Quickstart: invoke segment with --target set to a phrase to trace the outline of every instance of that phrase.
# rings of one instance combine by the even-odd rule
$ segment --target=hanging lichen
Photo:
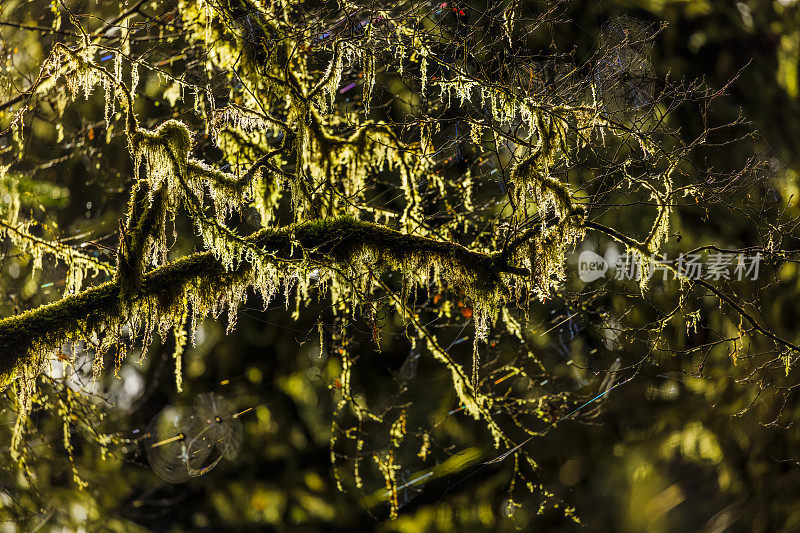
[[[155,335],[172,338],[176,390],[183,389],[183,354],[204,319],[227,313],[227,331],[236,327],[238,310],[253,291],[265,307],[280,293],[295,317],[308,305],[324,302],[338,322],[330,343],[340,366],[329,390],[335,399],[329,452],[338,488],[365,486],[371,456],[385,484],[392,518],[397,516],[401,450],[416,440],[422,462],[434,453],[431,432],[414,432],[409,412],[375,413],[357,390],[358,355],[350,351],[347,323],[366,316],[372,319],[374,343],[382,341],[374,323],[376,301],[386,302],[404,323],[407,340],[444,368],[460,412],[484,426],[495,448],[514,455],[513,489],[522,465],[535,472],[535,462],[518,450],[515,433],[534,434],[516,415],[523,408],[546,420],[544,397],[512,397],[495,386],[512,379],[533,381],[523,365],[531,362],[543,371],[518,307],[551,297],[567,280],[566,257],[586,234],[587,213],[570,159],[593,142],[591,136],[630,138],[654,164],[645,178],[624,177],[644,189],[656,205],[656,219],[644,241],[629,240],[631,250],[643,256],[657,254],[668,236],[676,160],[661,161],[654,141],[643,131],[630,132],[601,113],[597,100],[555,104],[546,95],[486,79],[440,52],[443,41],[460,41],[444,31],[420,32],[424,20],[394,17],[392,8],[374,10],[362,21],[348,20],[347,38],[297,25],[302,11],[299,1],[252,2],[252,7],[181,0],[177,8],[187,45],[204,51],[183,73],[172,59],[169,69],[137,53],[131,20],[122,21],[118,49],[82,33],[76,46],[54,45],[32,93],[53,94],[57,142],[64,140],[63,115],[70,101],[101,98],[107,142],[124,133],[134,172],[124,219],[119,227],[115,266],[83,252],[36,226],[36,219],[21,212],[27,201],[24,177],[0,167],[0,232],[39,269],[48,254],[65,267],[65,298],[0,322],[0,371],[4,387],[13,384],[19,409],[10,450],[21,465],[27,418],[37,398],[36,377],[64,344],[90,340],[95,348],[92,372],[100,380],[107,354],[118,373],[130,353],[146,355]],[[441,306],[430,315],[473,326],[472,366],[451,351],[428,324],[423,300]],[[490,368],[493,335],[504,334],[520,341],[522,362]],[[159,95],[170,111],[160,123],[139,121],[134,104],[144,91]],[[380,108],[394,78],[410,96],[389,113]],[[513,45],[519,7],[514,1],[503,10],[504,42]],[[74,408],[69,395],[57,412],[63,417],[64,447],[73,462],[69,414]],[[197,232],[191,246],[175,246],[181,217]],[[381,448],[370,448],[363,435],[369,424],[383,425]],[[451,113],[470,129],[466,137],[446,138]],[[14,141],[22,146],[25,121],[22,112],[11,122]],[[69,194],[40,183],[35,196]],[[487,162],[500,168],[500,176],[486,177],[480,166]],[[359,17],[362,9],[346,1],[342,8]],[[376,91],[378,75],[388,80],[386,90]],[[352,480],[339,468],[346,460],[352,468]],[[362,105],[345,105],[352,94]],[[478,157],[460,151],[465,143]],[[180,257],[182,249],[200,250]],[[385,76],[383,64],[395,65]]]

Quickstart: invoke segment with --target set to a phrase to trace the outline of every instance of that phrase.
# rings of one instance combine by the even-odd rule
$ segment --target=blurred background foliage
[[[184,393],[176,394],[170,346],[156,346],[146,359],[133,355],[98,388],[99,429],[118,436],[105,455],[78,432],[73,437],[76,470],[88,487],[79,490],[64,458],[59,418],[42,413],[38,434],[31,443],[37,453],[33,489],[6,455],[14,414],[7,405],[2,413],[0,501],[3,530],[64,527],[89,530],[202,530],[267,528],[282,531],[476,531],[581,529],[559,509],[540,510],[535,495],[510,512],[506,492],[511,475],[503,463],[485,464],[490,445],[484,431],[460,413],[445,370],[425,358],[411,359],[403,326],[391,314],[383,318],[379,353],[367,325],[356,326],[361,362],[353,379],[373,393],[374,404],[389,403],[401,382],[409,388],[406,397],[428,420],[408,420],[409,431],[431,426],[435,444],[429,456],[399,473],[404,483],[426,476],[400,491],[401,517],[390,522],[378,471],[365,467],[366,490],[338,491],[330,463],[329,436],[340,362],[319,344],[318,322],[332,331],[335,323],[322,309],[309,310],[293,320],[283,301],[277,301],[264,313],[256,303],[241,310],[238,328],[226,336],[223,323],[207,322],[184,360]],[[619,354],[626,363],[647,359],[638,377],[610,393],[596,419],[566,422],[528,444],[539,465],[539,481],[577,514],[583,530],[659,531],[800,530],[800,434],[794,422],[800,415],[795,388],[750,384],[745,380],[753,369],[718,350],[696,351],[692,357],[654,354],[647,345],[629,345]],[[667,25],[655,43],[652,62],[658,76],[679,80],[704,79],[711,91],[725,91],[707,115],[714,124],[730,123],[741,115],[748,123],[713,135],[742,138],[734,145],[702,153],[702,164],[724,172],[741,168],[753,155],[763,159],[763,180],[750,192],[754,198],[771,198],[762,212],[792,249],[791,223],[800,213],[800,6],[796,0],[641,0],[619,1],[576,0],[567,3],[568,22],[555,26],[551,38],[580,57],[591,55],[605,20],[620,14]],[[98,99],[68,106],[63,137],[73,140],[64,154],[50,152],[59,133],[47,120],[35,120],[24,150],[54,164],[24,169],[38,180],[55,184],[51,191],[32,191],[31,211],[48,197],[62,208],[38,219],[43,233],[100,239],[115,228],[126,198],[130,161],[121,137],[105,148],[94,132],[104,113]],[[162,482],[148,467],[137,436],[166,404],[190,404],[197,393],[218,392],[243,410],[244,442],[240,456],[205,475],[178,486]],[[567,377],[586,390],[596,387],[590,351],[604,334],[590,320],[573,319],[567,294],[594,290],[579,281],[572,270],[562,299],[541,306],[533,323],[542,357],[554,375]],[[676,215],[671,241],[676,252],[711,242],[723,246],[767,245],[771,235],[754,233],[752,225],[714,206]],[[5,248],[0,267],[0,312],[3,317],[56,299],[63,273],[50,269],[31,277],[28,258]],[[771,281],[742,296],[758,296],[760,316],[786,338],[798,338],[800,282],[795,263],[765,265]],[[9,58],[0,75],[0,102],[14,95],[19,73],[34,79],[48,35],[3,24],[0,53]],[[137,111],[149,127],[182,112],[171,108],[163,79],[149,76]],[[0,21],[47,27],[53,18],[47,3],[3,0]],[[715,300],[705,299],[697,328],[673,340],[699,347],[729,322]],[[619,316],[629,309],[628,296],[604,288],[598,297]],[[701,134],[705,125],[687,108],[680,127],[687,140]],[[0,153],[9,154],[17,147],[10,134],[0,137]],[[97,15],[106,19],[118,6],[100,4]],[[169,7],[153,1],[150,12],[164,12]],[[609,243],[595,241],[584,245],[602,251]],[[664,291],[652,297],[668,301],[675,292]],[[5,114],[0,125],[7,127],[12,117]]]

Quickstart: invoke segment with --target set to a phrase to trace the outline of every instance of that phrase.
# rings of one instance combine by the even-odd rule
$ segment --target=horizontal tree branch
[[[453,264],[470,273],[475,281],[486,286],[500,282],[500,272],[523,273],[528,271],[500,263],[499,256],[472,251],[458,244],[405,234],[379,225],[347,218],[305,222],[279,229],[261,230],[244,239],[246,243],[273,257],[276,262],[299,260],[305,258],[332,265],[349,261],[354,253],[366,246],[378,251],[390,261],[400,263],[407,259],[429,258],[444,264]],[[21,365],[30,362],[34,355],[48,349],[58,349],[67,339],[90,338],[111,317],[123,315],[126,309],[122,280],[116,279],[52,303],[0,321],[0,390],[12,381]],[[246,276],[253,266],[245,261],[227,272],[221,262],[210,252],[201,252],[175,260],[146,274],[137,293],[133,298],[156,297],[165,309],[182,296],[183,289],[189,281],[213,295],[222,294],[235,281]]]

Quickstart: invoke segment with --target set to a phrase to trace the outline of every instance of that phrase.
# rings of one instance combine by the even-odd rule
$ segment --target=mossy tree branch
[[[226,270],[212,252],[201,252],[175,260],[146,274],[134,295],[127,296],[129,288],[121,277],[55,302],[0,321],[0,387],[5,387],[12,381],[21,365],[35,363],[34,356],[49,349],[57,349],[66,340],[88,339],[112,318],[124,316],[128,299],[155,297],[162,308],[169,309],[181,297],[188,283],[212,295],[221,294],[233,283],[246,277],[253,265],[245,261],[232,270]],[[397,266],[408,260],[426,258],[444,265],[459,265],[462,270],[472,273],[471,282],[480,284],[485,288],[499,286],[501,273],[525,274],[525,270],[503,263],[499,256],[475,252],[457,244],[404,234],[378,225],[349,218],[339,218],[302,223],[275,230],[262,230],[248,237],[248,241],[279,263],[313,258],[316,263],[333,265],[347,262],[365,246],[378,251],[389,266]]]

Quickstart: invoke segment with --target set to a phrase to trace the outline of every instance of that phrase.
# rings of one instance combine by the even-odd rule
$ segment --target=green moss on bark
[[[210,251],[182,257],[146,274],[136,292],[129,293],[130,288],[119,278],[50,304],[0,321],[0,388],[8,385],[22,364],[39,364],[47,352],[58,348],[65,342],[89,338],[95,332],[112,323],[124,322],[128,308],[140,300],[153,297],[160,312],[170,312],[183,297],[188,286],[203,301],[214,301],[235,284],[251,284],[252,262],[242,262],[234,270],[226,270]],[[378,225],[349,218],[309,221],[275,230],[261,230],[245,240],[273,258],[274,262],[308,259],[331,266],[350,263],[367,249],[376,261],[375,266],[398,270],[409,264],[424,265],[428,268],[451,269],[446,275],[460,280],[481,294],[499,290],[501,272],[518,270],[500,263],[498,257],[472,251],[457,244],[404,234]]]

